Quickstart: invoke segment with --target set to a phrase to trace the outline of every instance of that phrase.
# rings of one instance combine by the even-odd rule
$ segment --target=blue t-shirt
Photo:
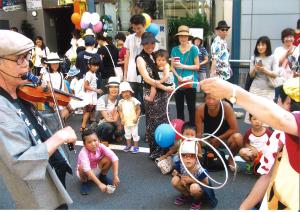
[[[171,52],[171,57],[180,57],[180,63],[187,65],[194,65],[194,61],[195,57],[198,57],[199,51],[197,47],[193,45],[192,46],[189,51],[188,51],[183,54],[181,52],[179,48],[179,46],[174,47]],[[193,75],[193,80],[194,82],[198,82],[198,72],[195,70],[190,70],[186,69],[176,68],[176,72],[177,72],[179,76],[184,77],[188,76]],[[174,79],[176,86],[178,86],[178,80],[176,76]],[[197,88],[197,84],[193,84],[193,88]]]

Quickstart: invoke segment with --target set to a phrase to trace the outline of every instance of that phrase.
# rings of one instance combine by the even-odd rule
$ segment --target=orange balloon
[[[76,24],[75,26],[75,30],[76,29],[80,30],[81,28],[80,24]]]
[[[73,13],[71,17],[71,20],[74,25],[80,25],[81,17],[82,16],[78,13]]]

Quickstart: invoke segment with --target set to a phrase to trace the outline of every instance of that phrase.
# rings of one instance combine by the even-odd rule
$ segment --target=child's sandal
[[[187,199],[187,197],[183,195],[179,195],[181,196],[177,196],[174,202],[174,204],[180,206],[186,203]]]
[[[196,201],[192,202],[190,209],[191,210],[200,210],[201,208],[201,202],[199,201]]]

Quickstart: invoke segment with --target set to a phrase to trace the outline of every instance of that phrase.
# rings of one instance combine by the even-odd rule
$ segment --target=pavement
[[[119,158],[119,177],[121,182],[119,186],[113,194],[102,193],[95,185],[92,185],[89,194],[84,196],[79,193],[80,182],[75,175],[68,175],[66,179],[67,189],[74,202],[69,208],[75,210],[168,210],[184,210],[189,209],[191,203],[181,206],[177,206],[173,203],[175,198],[179,193],[170,185],[171,175],[165,175],[161,174],[155,163],[148,158],[148,146],[143,135],[145,131],[145,117],[141,117],[139,127],[141,137],[140,146],[144,147],[139,154],[126,153],[120,150],[126,143],[115,143],[110,146],[115,152]],[[234,181],[233,173],[229,173],[228,181],[224,187],[214,191],[218,200],[218,206],[213,209],[226,210],[230,209],[233,210],[238,209],[241,202],[246,196],[257,179],[255,176],[245,174],[245,163],[237,157],[238,164],[240,169]],[[0,176],[0,209],[13,209],[16,207]],[[81,116],[73,114],[68,120],[67,124],[71,125],[77,132],[78,138],[81,138],[79,130],[81,122]],[[82,147],[82,142],[78,142],[76,149],[76,153],[67,151],[67,156],[73,168],[75,167],[77,155]],[[226,179],[224,171],[210,173],[212,177],[222,182]],[[244,133],[249,126],[244,123],[243,117],[238,120],[241,133]],[[175,107],[173,103],[170,106],[170,119],[175,118]],[[200,208],[208,210],[212,209],[209,205],[205,204]],[[235,108],[235,111],[244,112],[241,108]],[[110,171],[109,176],[112,176]]]

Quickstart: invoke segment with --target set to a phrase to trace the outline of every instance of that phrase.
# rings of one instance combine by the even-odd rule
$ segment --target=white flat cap
[[[34,44],[32,40],[21,34],[10,30],[0,30],[0,57],[2,57],[10,55],[19,55],[24,53],[34,48]]]

